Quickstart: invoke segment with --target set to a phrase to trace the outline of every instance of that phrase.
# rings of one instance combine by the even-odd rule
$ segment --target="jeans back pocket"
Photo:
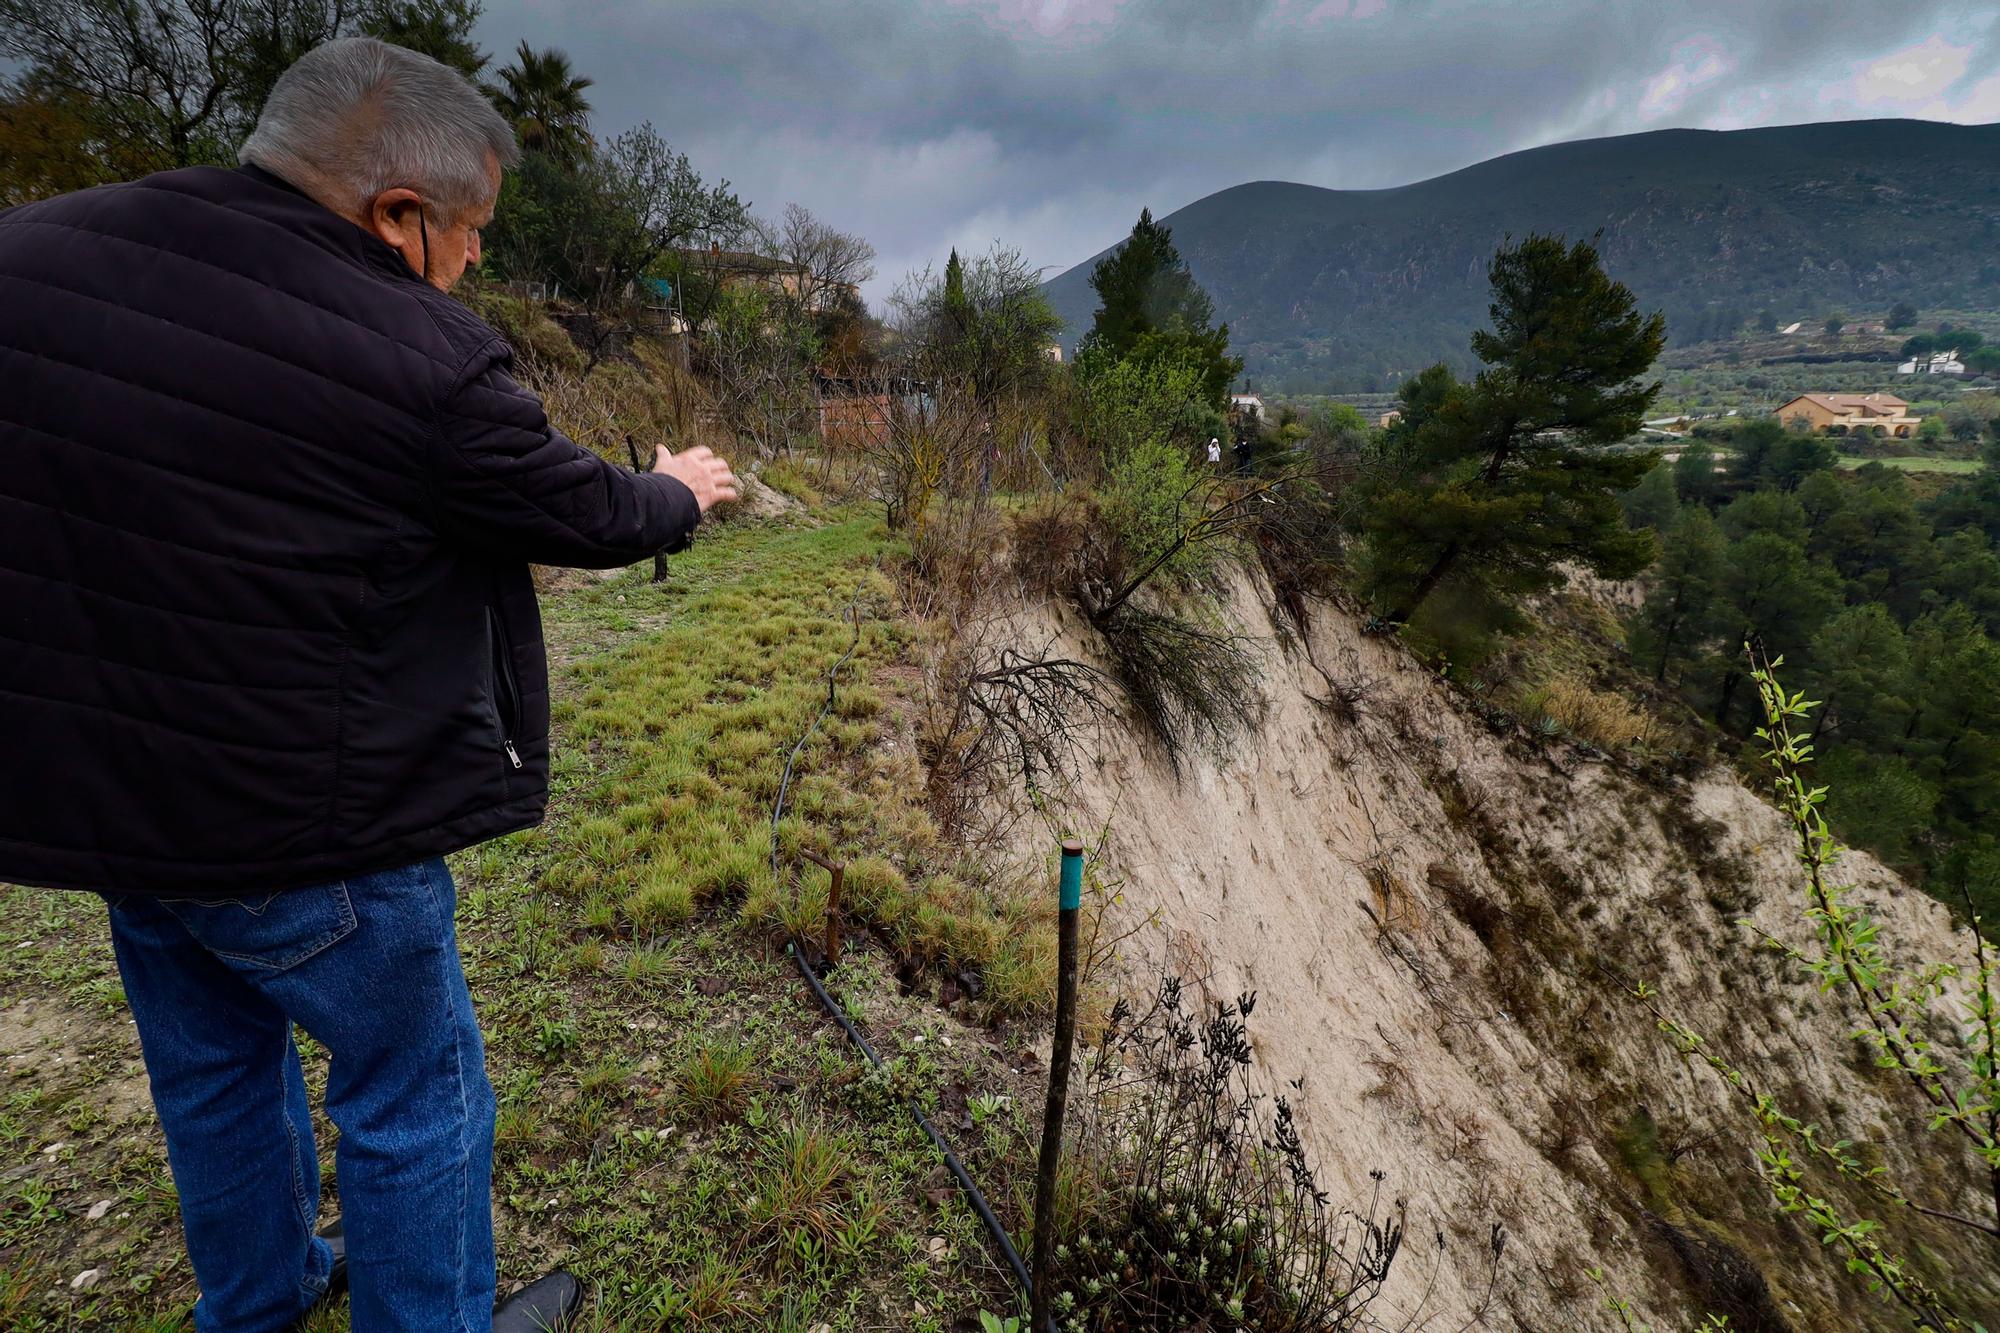
[[[160,906],[173,915],[196,941],[218,957],[269,972],[279,972],[297,965],[354,931],[357,919],[344,882],[227,900],[159,899]]]

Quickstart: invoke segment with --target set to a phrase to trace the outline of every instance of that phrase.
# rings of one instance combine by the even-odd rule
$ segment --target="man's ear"
[[[422,223],[421,219],[422,199],[416,191],[401,186],[381,192],[373,199],[368,207],[367,228],[388,244],[399,251],[420,246]]]

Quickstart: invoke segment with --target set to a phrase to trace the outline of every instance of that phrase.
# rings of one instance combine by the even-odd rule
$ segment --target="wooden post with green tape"
[[[1080,841],[1072,839],[1062,843],[1058,925],[1059,963],[1055,1018],[1035,1202],[1033,1260],[1030,1328],[1036,1333],[1046,1333],[1051,1327],[1052,1280],[1049,1272],[1052,1257],[1056,1186],[1073,1052],[1078,976],[1077,944],[1084,850]]]

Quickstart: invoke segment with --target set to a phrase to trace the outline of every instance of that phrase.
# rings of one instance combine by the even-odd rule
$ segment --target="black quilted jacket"
[[[700,518],[691,491],[673,479],[615,469],[550,428],[536,399],[509,378],[510,348],[464,307],[420,281],[392,249],[263,172],[196,167],[0,212],[0,881],[140,893],[227,896],[313,884],[422,859],[537,822],[546,802],[548,708],[544,652],[528,564],[617,567],[686,542]]]

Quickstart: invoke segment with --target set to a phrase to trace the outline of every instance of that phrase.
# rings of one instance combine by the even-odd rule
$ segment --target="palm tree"
[[[545,154],[565,166],[575,166],[591,153],[593,142],[587,125],[591,106],[582,94],[594,81],[573,75],[568,55],[555,47],[536,53],[524,39],[517,48],[516,62],[499,70],[501,86],[492,91],[497,106],[512,123],[524,148]]]

